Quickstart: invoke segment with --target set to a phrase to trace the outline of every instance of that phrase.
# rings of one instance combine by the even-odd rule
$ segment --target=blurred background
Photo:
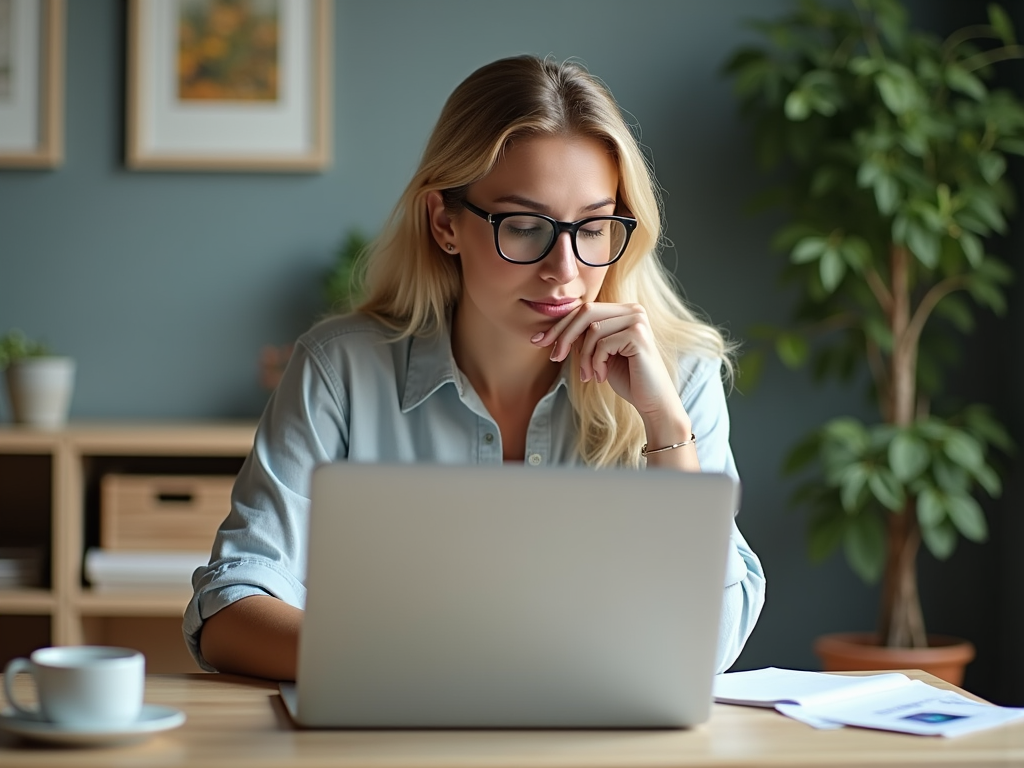
[[[753,325],[786,320],[792,298],[777,282],[782,257],[768,247],[780,219],[744,210],[765,181],[755,168],[749,135],[721,66],[738,45],[758,41],[744,20],[777,17],[792,6],[783,0],[630,0],[521,0],[514,4],[460,0],[335,0],[333,26],[333,164],[323,173],[130,172],[125,166],[126,4],[121,0],[67,3],[65,161],[53,171],[0,171],[0,333],[16,326],[78,360],[78,375],[70,417],[77,420],[258,418],[268,394],[258,378],[261,348],[288,343],[328,309],[322,284],[348,231],[376,232],[409,179],[446,96],[474,68],[499,57],[521,53],[578,58],[605,81],[640,129],[665,194],[666,234],[673,244],[664,254],[691,301],[740,341]],[[810,428],[835,415],[872,413],[860,387],[822,386],[772,360],[756,389],[732,392],[733,447],[745,487],[739,525],[764,564],[769,586],[765,611],[736,668],[771,666],[816,669],[810,643],[822,632],[871,629],[876,620],[877,589],[862,585],[838,557],[812,566],[805,554],[804,518],[788,503],[793,484],[779,473],[783,455]],[[964,687],[1001,704],[1024,705],[1024,578],[1017,563],[1024,536],[1022,460],[1017,456],[1001,499],[985,502],[993,535],[984,546],[961,541],[951,563],[939,564],[926,552],[921,553],[921,589],[929,631],[970,637],[979,650]],[[1020,446],[1024,446],[1022,284],[1010,290],[1009,316],[983,319],[950,390],[993,407]],[[984,18],[983,4],[933,0],[908,4],[916,23],[941,33]],[[1007,236],[987,244],[1018,270],[1023,266],[1024,219],[1016,217]],[[1015,62],[1004,69],[1005,85],[1024,91],[1024,66]],[[1006,3],[1018,30],[1024,30],[1024,4]],[[1018,191],[1024,186],[1020,162],[1010,168]]]

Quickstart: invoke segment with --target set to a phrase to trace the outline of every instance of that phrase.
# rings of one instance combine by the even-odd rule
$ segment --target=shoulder
[[[400,333],[371,317],[357,313],[333,316],[319,322],[299,337],[298,345],[307,350],[311,356],[325,362],[352,358],[365,359],[373,357],[392,357],[397,350],[406,350],[411,342],[410,337],[400,338]]]
[[[692,353],[684,353],[678,358],[677,367],[677,387],[681,397],[685,400],[709,388],[724,393],[724,374],[723,361],[717,357]]]

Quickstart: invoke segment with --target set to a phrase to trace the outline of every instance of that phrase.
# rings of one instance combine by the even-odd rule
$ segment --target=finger
[[[562,332],[583,309],[587,305],[583,304],[558,321],[546,331],[535,335],[530,339],[537,347],[544,347],[554,343]]]
[[[598,321],[621,314],[624,310],[623,305],[598,303],[589,303],[582,306],[579,311],[556,335],[551,355],[553,361],[564,360],[569,354],[572,344],[584,335],[592,322]]]
[[[594,357],[595,351],[602,340],[610,335],[621,333],[637,323],[639,318],[636,314],[626,316],[616,316],[591,322],[580,341],[579,354],[581,381],[588,381],[594,375]]]
[[[628,358],[636,356],[641,351],[636,334],[631,331],[635,324],[631,324],[629,328],[604,336],[597,341],[589,363],[592,368],[595,380],[600,383],[608,379],[609,363],[613,358]]]

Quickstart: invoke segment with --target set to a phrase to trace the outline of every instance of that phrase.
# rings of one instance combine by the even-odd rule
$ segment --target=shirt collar
[[[401,408],[403,413],[407,413],[419,405],[445,384],[452,383],[457,387],[461,398],[463,391],[462,382],[452,354],[450,334],[447,327],[433,334],[413,337],[410,348],[408,364]]]
[[[421,404],[444,385],[450,383],[455,385],[460,398],[465,395],[463,377],[456,364],[452,351],[450,333],[447,327],[434,334],[413,337],[410,347],[409,358],[401,409],[406,414]],[[563,386],[568,394],[570,364],[568,358],[562,365],[558,376],[547,396],[552,396]]]

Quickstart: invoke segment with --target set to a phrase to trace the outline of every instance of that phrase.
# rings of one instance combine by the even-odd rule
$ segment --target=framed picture
[[[63,98],[65,9],[64,0],[0,0],[0,167],[45,168],[59,166],[63,159]]]
[[[331,0],[129,0],[126,159],[129,168],[140,170],[195,170],[317,172],[329,166],[331,158],[331,58],[333,29]]]

